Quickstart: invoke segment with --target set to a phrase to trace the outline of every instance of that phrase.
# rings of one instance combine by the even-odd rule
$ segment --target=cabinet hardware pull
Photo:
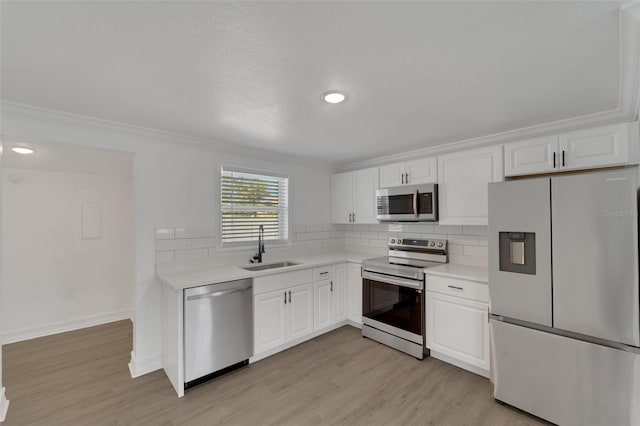
[[[285,290],[284,295],[284,303],[287,304],[287,295]]]
[[[562,150],[562,166],[565,167],[565,150]]]
[[[406,183],[404,181],[404,173],[402,173],[401,176],[401,182],[402,184]]]
[[[464,288],[456,286],[448,285],[448,287],[452,289],[461,290],[461,291],[465,289]]]
[[[326,272],[321,272],[320,275],[325,275],[329,273],[328,271],[324,271]]]
[[[408,185],[409,181],[409,173],[405,173],[405,181]]]
[[[555,170],[556,166],[556,160],[557,154],[555,151],[553,154],[553,167]]]
[[[353,220],[354,224],[356,220],[356,215],[357,214],[353,213]]]
[[[291,305],[291,291],[289,291],[289,302]]]
[[[333,292],[333,281],[331,281],[330,284],[330,291]]]

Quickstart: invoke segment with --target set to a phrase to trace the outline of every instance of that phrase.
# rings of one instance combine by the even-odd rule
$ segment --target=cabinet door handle
[[[328,271],[323,271],[325,272],[321,272],[320,275],[325,275],[329,273]]]
[[[463,291],[464,289],[464,288],[456,286],[448,285],[448,287],[452,289],[459,290]]]
[[[330,291],[333,292],[333,281],[331,281],[330,284]]]
[[[289,302],[291,305],[291,291],[289,291]]]
[[[404,184],[404,173],[402,173],[401,176],[401,183]]]
[[[565,150],[562,150],[562,166],[565,167]]]
[[[408,185],[409,181],[409,173],[405,173],[405,181]]]
[[[556,166],[556,160],[557,154],[555,151],[553,154],[553,167],[555,170]]]
[[[285,290],[284,295],[284,303],[287,304],[287,295]]]
[[[356,215],[357,214],[353,213],[353,221],[355,224],[356,220]]]

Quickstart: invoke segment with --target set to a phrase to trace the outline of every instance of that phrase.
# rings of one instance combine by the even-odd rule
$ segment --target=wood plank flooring
[[[3,346],[4,384],[11,402],[5,425],[239,425],[524,425],[545,424],[541,420],[494,401],[490,382],[486,379],[432,358],[420,361],[370,340],[362,338],[358,329],[346,326],[308,342],[192,389],[179,400],[162,370],[134,379],[130,378],[127,365],[131,351],[132,327],[128,320],[100,326]]]

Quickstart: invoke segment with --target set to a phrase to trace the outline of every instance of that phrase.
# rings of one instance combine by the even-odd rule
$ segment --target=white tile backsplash
[[[323,224],[292,225],[290,231],[292,249],[303,248],[339,248],[364,251],[383,254],[390,237],[409,238],[447,238],[449,243],[450,262],[487,266],[487,226],[443,226],[435,224],[343,224],[339,225]],[[182,260],[225,256],[219,250],[214,228],[185,227],[156,229],[156,263],[165,263]]]
[[[191,241],[188,239],[173,239],[171,240],[166,239],[162,240],[156,240],[156,251],[166,251],[185,250],[191,248]]]
[[[375,225],[357,225],[339,226],[338,229],[344,229],[345,241],[345,248],[355,250],[374,247],[381,249],[386,248],[389,237],[429,239],[434,238],[442,239],[446,238],[449,242],[450,262],[477,265],[487,265],[487,226],[470,226],[423,224],[397,224]],[[375,228],[376,232],[372,232]]]
[[[157,229],[156,232],[156,240],[173,239],[175,238],[175,230],[174,228],[171,228],[167,229]]]
[[[191,228],[175,228],[175,238],[178,239],[206,238],[210,237],[214,237],[215,233],[214,228],[202,227],[195,227]]]

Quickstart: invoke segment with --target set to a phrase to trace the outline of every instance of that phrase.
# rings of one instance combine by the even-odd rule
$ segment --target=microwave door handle
[[[418,218],[419,216],[418,206],[419,202],[419,191],[416,189],[413,199],[413,206],[415,217]]]

